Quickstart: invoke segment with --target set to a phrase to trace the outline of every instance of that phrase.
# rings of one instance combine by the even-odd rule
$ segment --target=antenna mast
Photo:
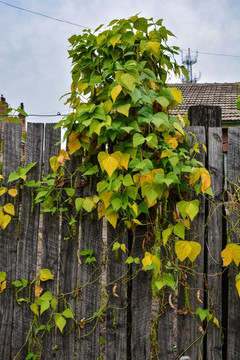
[[[183,63],[186,67],[188,71],[189,75],[189,79],[187,79],[184,75],[182,78],[182,83],[195,83],[200,79],[201,75],[200,71],[198,79],[194,73],[194,78],[193,76],[192,69],[192,65],[194,65],[197,61],[198,55],[198,51],[196,51],[196,55],[193,57],[192,57],[190,52],[190,48],[188,48],[188,51],[185,57],[185,60],[183,57],[183,52],[182,55],[182,65]]]

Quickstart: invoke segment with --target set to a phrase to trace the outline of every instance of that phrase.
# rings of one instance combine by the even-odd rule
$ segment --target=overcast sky
[[[118,1],[108,0],[33,0],[29,1],[25,0],[6,0],[9,4],[94,29],[100,24],[107,24],[114,18],[127,18],[138,13],[147,18],[153,17],[155,21],[163,17],[163,24],[177,36],[171,40],[171,45],[176,45],[185,50],[190,48],[194,56],[198,49],[198,61],[193,67],[193,71],[198,76],[201,71],[200,82],[240,82],[240,0],[234,0],[136,0],[122,0]],[[5,5],[0,0],[0,92],[12,107],[18,107],[22,101],[28,114],[67,114],[68,108],[64,104],[64,100],[59,101],[60,97],[69,91],[71,82],[71,65],[67,51],[69,47],[68,38],[74,34],[80,34],[83,28],[37,15]],[[29,117],[28,121],[41,121],[60,120],[60,118]],[[233,55],[231,56],[208,55],[204,53]],[[181,56],[177,59],[181,63]]]

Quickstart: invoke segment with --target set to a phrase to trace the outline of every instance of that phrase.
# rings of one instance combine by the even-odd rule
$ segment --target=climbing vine
[[[191,148],[189,144],[189,135],[185,130],[188,121],[180,115],[174,116],[170,112],[183,102],[181,91],[166,84],[168,72],[187,75],[186,68],[178,65],[174,57],[180,49],[167,45],[168,38],[174,35],[162,25],[162,20],[145,19],[136,15],[128,19],[113,20],[104,31],[101,26],[93,32],[85,29],[82,35],[74,35],[69,39],[71,46],[69,53],[73,65],[71,90],[67,95],[66,103],[72,111],[55,126],[64,128],[67,141],[67,150],[62,150],[50,159],[52,173],[38,181],[27,181],[26,175],[36,163],[21,168],[10,174],[8,181],[13,185],[13,189],[1,188],[0,195],[8,191],[11,196],[16,196],[18,185],[25,186],[37,191],[33,201],[42,205],[42,211],[57,214],[68,221],[69,239],[75,235],[79,214],[91,213],[96,208],[100,220],[103,216],[115,228],[123,224],[134,234],[136,227],[147,225],[154,235],[154,242],[144,254],[143,258],[133,257],[131,251],[124,242],[115,241],[111,247],[114,252],[122,251],[127,254],[126,264],[134,263],[139,266],[137,272],[148,271],[152,273],[152,292],[155,297],[160,296],[167,286],[176,291],[179,276],[183,277],[202,250],[196,238],[190,240],[185,235],[191,228],[192,223],[199,211],[199,194],[212,195],[210,174],[197,158],[201,148],[206,151],[205,146],[195,141]],[[49,291],[42,292],[41,281],[53,280],[50,270],[44,268],[30,284],[24,279],[14,281],[16,301],[27,303],[34,315],[36,343],[49,328],[56,326],[62,333],[68,318],[82,328],[85,321],[91,321],[100,317],[107,308],[106,304],[89,319],[77,324],[70,306],[59,313],[57,306],[58,298],[54,298]],[[4,229],[14,215],[14,205],[6,204],[0,210],[0,226]],[[198,308],[194,315],[198,315],[202,321],[212,322],[219,327],[218,320],[206,309]],[[77,255],[86,258],[85,262],[95,268],[95,258],[93,249],[86,249]],[[32,303],[28,297],[19,297],[19,292],[35,283],[35,298]],[[224,265],[228,265],[233,259],[238,266],[232,253],[234,244],[230,245],[222,252]],[[80,196],[75,178],[81,178],[82,187],[88,185],[94,195]],[[71,156],[81,159],[81,165],[71,173],[66,165]],[[38,321],[40,315],[49,308],[51,309],[49,324],[39,326]],[[6,272],[0,272],[1,292],[6,288]],[[69,215],[68,210],[69,205],[74,207],[76,216]],[[191,311],[188,301],[187,285],[186,288],[186,312]],[[180,266],[186,260],[187,266]],[[114,288],[113,295],[118,296]],[[198,293],[199,304],[202,302]]]

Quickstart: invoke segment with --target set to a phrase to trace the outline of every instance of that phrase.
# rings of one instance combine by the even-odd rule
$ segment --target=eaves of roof
[[[188,108],[193,105],[203,105],[220,106],[222,110],[222,122],[223,126],[233,126],[240,125],[240,113],[236,105],[236,100],[240,92],[240,82],[236,83],[198,83],[192,84],[188,83],[184,84],[168,84],[168,86],[174,87],[181,90],[183,99],[183,104],[179,106],[179,110],[173,110],[171,114],[175,115],[178,113],[182,114],[182,115],[188,112]]]

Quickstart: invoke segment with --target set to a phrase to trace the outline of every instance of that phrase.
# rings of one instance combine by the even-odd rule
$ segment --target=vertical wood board
[[[11,346],[12,330],[14,298],[14,292],[13,288],[10,284],[16,280],[16,267],[17,253],[18,231],[18,204],[19,194],[15,200],[10,195],[1,195],[1,205],[4,206],[7,202],[15,203],[15,216],[13,216],[11,221],[4,231],[0,227],[0,247],[1,251],[0,262],[0,271],[6,272],[6,278],[8,282],[6,289],[0,294],[0,332],[1,336],[0,347],[0,353],[2,359],[10,360],[11,356]],[[19,168],[21,161],[20,153],[21,143],[21,125],[17,123],[6,123],[4,129],[3,169],[2,176],[3,174],[2,186],[9,188],[16,187],[12,184],[7,182],[9,176],[11,172]]]
[[[33,205],[34,195],[29,187],[23,187],[22,198],[21,216],[17,264],[16,278],[19,279],[23,278],[31,282],[36,275],[37,252],[38,240],[39,214],[39,205]],[[40,180],[42,172],[42,159],[43,137],[44,124],[36,123],[28,123],[26,146],[25,166],[36,161],[37,163],[34,168],[33,167],[27,175],[27,180]],[[28,305],[25,302],[21,307],[15,303],[14,312],[13,335],[13,358],[25,342],[33,316]],[[26,357],[28,353],[27,346],[25,346],[21,352],[21,356]],[[28,292],[23,291],[21,295],[23,296],[28,296]],[[33,290],[31,296],[33,296]]]
[[[227,333],[228,331],[227,342],[227,360],[236,360],[239,358],[240,350],[239,333],[240,335],[240,302],[236,287],[235,276],[240,272],[236,270],[236,266],[232,264],[230,267],[229,281],[228,296],[228,326]],[[228,129],[228,158],[227,162],[228,166],[227,171],[227,176],[230,182],[229,189],[228,189],[230,193],[234,194],[234,188],[231,182],[236,184],[239,188],[240,160],[240,129],[234,127]],[[232,243],[239,243],[239,235],[235,232],[231,232],[232,225],[229,222],[227,225],[229,229],[230,239]],[[239,220],[239,210],[238,215],[233,213],[230,215],[232,220],[234,224]],[[234,204],[230,204],[229,212]],[[239,222],[237,226],[237,231],[239,231]],[[231,201],[231,196],[229,196],[228,201]]]
[[[111,250],[115,241],[125,245],[128,249],[128,231],[124,225],[120,224],[116,230],[108,222],[107,246],[108,250],[107,279],[107,292],[109,297],[108,304],[109,307],[107,311],[106,324],[106,359],[111,359],[115,360],[122,359],[127,359],[127,314],[128,308],[127,289],[129,285],[128,283],[124,284],[124,280],[126,280],[129,274],[128,269],[128,265],[125,263],[127,256],[121,249],[114,251]],[[115,288],[115,296],[113,291]]]
[[[222,270],[222,264],[221,253],[222,249],[223,209],[223,163],[222,140],[222,128],[209,128],[208,139],[208,169],[211,176],[211,186],[214,194],[214,198],[210,197],[211,202],[208,202],[209,213],[208,211],[209,221],[207,231],[208,238],[207,241],[207,282],[209,289],[209,293],[207,306],[218,320],[220,325],[222,325],[222,276],[216,274],[221,274]],[[222,359],[222,330],[216,326],[212,326],[207,333],[207,358],[213,360]]]

